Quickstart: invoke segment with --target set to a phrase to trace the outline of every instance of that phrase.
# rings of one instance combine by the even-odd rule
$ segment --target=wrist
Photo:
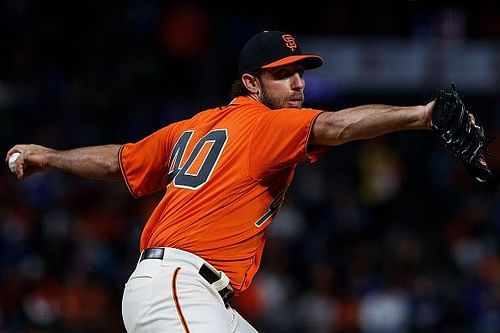
[[[423,124],[424,128],[431,129],[432,113],[436,102],[434,101],[436,100],[432,100],[432,101],[423,106]]]
[[[45,151],[41,156],[40,163],[40,167],[44,169],[49,169],[54,167],[57,163],[58,154],[57,156],[58,151],[53,149],[48,148],[47,147]]]

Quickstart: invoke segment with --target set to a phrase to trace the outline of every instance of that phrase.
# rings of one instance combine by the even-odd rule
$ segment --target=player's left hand
[[[473,115],[467,111],[456,90],[452,83],[452,90],[447,91],[443,90],[438,91],[435,99],[436,103],[432,112],[431,127],[439,136],[447,149],[451,150],[462,162],[470,174],[479,182],[486,182],[492,179],[492,174],[486,162],[485,157],[487,150],[487,146],[491,143],[492,138],[485,135],[483,127],[477,124]]]

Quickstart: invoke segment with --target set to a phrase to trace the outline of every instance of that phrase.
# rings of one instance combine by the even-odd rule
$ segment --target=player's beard
[[[303,101],[303,97],[302,93],[298,92],[291,96],[279,96],[267,90],[267,89],[261,90],[260,100],[263,102],[262,103],[271,109],[277,109],[290,107],[286,104],[292,99],[300,99]],[[302,108],[303,102],[302,102],[295,108]]]

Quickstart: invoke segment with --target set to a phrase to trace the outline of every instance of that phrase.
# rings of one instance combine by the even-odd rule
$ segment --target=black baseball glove
[[[451,91],[441,90],[437,92],[435,99],[436,103],[432,113],[431,125],[433,129],[443,141],[446,148],[452,151],[454,155],[458,157],[468,171],[477,181],[482,183],[491,180],[492,174],[486,162],[485,158],[487,146],[491,143],[492,138],[485,135],[483,127],[476,124],[473,116],[467,111],[456,90],[453,83]]]

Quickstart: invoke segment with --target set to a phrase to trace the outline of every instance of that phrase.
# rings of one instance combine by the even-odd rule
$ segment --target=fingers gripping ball
[[[20,155],[22,155],[18,152],[14,152],[9,158],[8,163],[10,169],[12,173],[16,173],[16,162]]]

